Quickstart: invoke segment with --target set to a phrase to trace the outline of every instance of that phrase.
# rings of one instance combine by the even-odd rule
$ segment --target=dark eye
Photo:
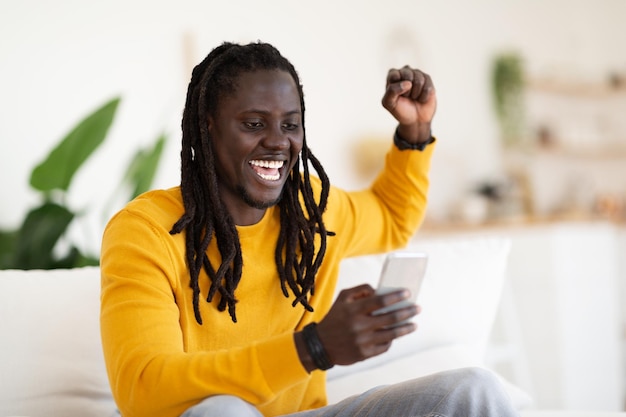
[[[243,124],[247,129],[254,130],[259,129],[263,127],[263,124],[259,121],[255,120],[253,121],[244,121]]]
[[[291,123],[287,122],[289,123],[283,123],[283,129],[290,131],[296,130],[301,126],[297,123]]]

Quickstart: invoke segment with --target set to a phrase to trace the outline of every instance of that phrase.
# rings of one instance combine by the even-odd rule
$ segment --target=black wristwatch
[[[416,150],[423,151],[426,147],[428,145],[435,142],[435,138],[433,137],[431,132],[429,139],[427,141],[418,143],[417,144],[411,143],[400,137],[397,128],[394,133],[394,143],[396,147],[400,150]]]

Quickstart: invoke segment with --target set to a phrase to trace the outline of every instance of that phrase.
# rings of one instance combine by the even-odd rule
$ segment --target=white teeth
[[[250,161],[251,166],[252,165],[267,168],[279,169],[280,168],[284,165],[284,161],[275,161],[254,160]]]
[[[260,173],[257,173],[262,179],[272,181],[278,180],[280,178],[280,174],[272,175],[268,175]]]
[[[268,170],[277,170],[268,172],[270,173],[259,172],[260,170],[255,169],[258,176],[265,180],[271,181],[275,181],[280,179],[280,172],[276,171],[284,166],[285,161],[267,160],[250,160],[250,165]]]

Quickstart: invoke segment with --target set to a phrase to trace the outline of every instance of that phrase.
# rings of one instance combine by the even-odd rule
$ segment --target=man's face
[[[302,114],[297,86],[288,72],[276,70],[262,70],[239,75],[234,93],[220,98],[216,118],[209,117],[209,130],[214,151],[220,194],[236,224],[242,225],[256,223],[261,219],[266,208],[276,204],[280,199],[285,181],[297,160],[303,144]]]

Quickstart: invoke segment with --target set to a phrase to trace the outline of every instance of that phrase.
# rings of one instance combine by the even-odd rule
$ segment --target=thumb
[[[382,99],[382,104],[385,109],[390,110],[396,107],[398,100],[400,96],[406,96],[410,93],[412,86],[412,82],[407,80],[403,80],[403,81],[391,83],[388,85],[384,95]]]

